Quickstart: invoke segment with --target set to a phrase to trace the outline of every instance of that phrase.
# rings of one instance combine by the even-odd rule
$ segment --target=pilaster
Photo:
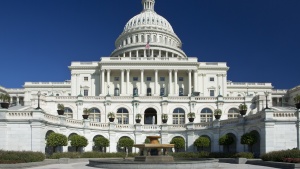
[[[186,143],[187,149],[185,149],[189,152],[194,152],[195,149],[193,145],[195,139],[194,128],[194,123],[188,123],[186,124],[187,130],[187,134]]]

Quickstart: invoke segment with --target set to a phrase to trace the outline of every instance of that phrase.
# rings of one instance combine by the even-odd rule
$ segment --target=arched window
[[[152,94],[151,89],[151,88],[147,88],[147,96],[151,96],[151,92]]]
[[[101,122],[101,117],[100,110],[97,108],[91,108],[90,110],[89,119],[93,122]]]
[[[117,111],[117,116],[118,124],[129,124],[129,114],[127,109],[125,108],[119,108]]]
[[[133,88],[133,96],[138,96],[138,88],[134,87],[136,88]]]
[[[156,35],[154,35],[153,38],[153,42],[156,42]]]
[[[65,114],[66,118],[73,118],[73,112],[71,108],[67,107],[65,107],[64,112],[64,116]]]
[[[115,88],[114,92],[114,96],[120,96],[120,93],[119,88]]]
[[[138,35],[136,35],[135,38],[135,43],[138,43]]]
[[[213,120],[213,111],[212,110],[208,108],[205,108],[201,110],[201,112],[200,116],[201,122],[209,122]]]
[[[231,108],[230,110],[229,108],[228,115],[228,119],[237,118],[238,118],[239,114],[239,110],[236,108]]]
[[[183,96],[184,92],[183,88],[181,86],[179,89],[179,96]]]
[[[176,108],[175,110],[174,108],[173,115],[173,124],[185,124],[185,111],[181,108]]]
[[[142,36],[141,34],[141,42],[142,42],[146,41],[143,39],[145,39],[143,34]]]

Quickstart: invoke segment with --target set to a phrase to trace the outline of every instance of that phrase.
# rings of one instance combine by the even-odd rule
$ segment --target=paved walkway
[[[80,163],[62,164],[54,164],[43,166],[27,168],[28,169],[94,169],[96,168],[87,166],[88,162],[80,162]],[[235,164],[223,163],[219,163],[219,165],[218,169],[230,169],[234,168],[241,169],[273,169],[275,168],[269,167],[261,166],[245,164]]]

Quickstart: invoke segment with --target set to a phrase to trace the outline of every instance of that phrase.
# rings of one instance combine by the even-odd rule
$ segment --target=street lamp
[[[268,104],[268,97],[270,93],[271,92],[265,91],[267,92],[263,92],[265,93],[266,101],[266,108],[264,109],[269,109]]]
[[[37,94],[38,98],[38,108],[37,106],[36,110],[41,109],[40,106],[40,100],[41,92],[39,90]]]

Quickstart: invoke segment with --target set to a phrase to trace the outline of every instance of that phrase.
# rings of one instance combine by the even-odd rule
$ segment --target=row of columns
[[[169,70],[169,74],[168,93],[170,95],[177,95],[179,94],[178,85],[177,87],[178,81],[178,70]],[[126,79],[126,91],[125,88],[124,74],[125,70],[123,68],[121,71],[121,77],[120,90],[121,90],[120,94],[123,95],[129,95],[133,93],[129,91],[129,90],[130,78],[129,80],[130,74],[130,69],[126,69],[126,74],[127,72]],[[193,70],[194,75],[193,87],[192,86],[192,70],[188,70],[188,93],[190,95],[194,91],[198,91],[198,85],[197,83],[198,81],[197,76],[198,78],[197,70]],[[110,76],[111,70],[109,69],[102,69],[101,71],[101,75],[100,79],[101,83],[101,94],[104,95],[109,93],[105,89],[109,87],[105,85],[105,71],[106,73],[106,84],[108,85],[110,82]],[[140,88],[139,93],[141,95],[146,95],[146,91],[144,87],[145,83],[144,82],[144,69],[140,69],[140,78],[141,76],[140,83],[141,81],[139,88]],[[155,75],[154,95],[159,95],[160,93],[160,89],[158,85],[158,70],[153,71],[155,72],[154,77]],[[174,75],[174,83],[172,79],[172,78]],[[192,91],[192,87],[193,89],[193,91]]]
[[[133,57],[134,52],[135,53],[135,57],[139,57],[139,53],[141,52],[143,53],[143,57],[147,57],[148,54],[150,58],[151,57],[154,57],[154,51],[157,51],[154,49],[142,49],[142,51],[138,50],[134,51],[129,51],[128,54],[129,54],[128,56],[129,58]],[[158,54],[157,57],[163,57],[162,54],[162,50],[158,50]],[[171,53],[170,57],[172,57],[173,58],[178,56],[178,55],[172,52],[170,52]],[[123,53],[117,56],[120,57],[126,57],[126,52]],[[169,58],[169,53],[167,50],[166,52],[165,50],[165,57],[168,58]]]

